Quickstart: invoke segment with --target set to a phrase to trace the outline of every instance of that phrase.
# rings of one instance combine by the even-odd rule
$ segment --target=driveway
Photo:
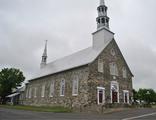
[[[109,113],[101,115],[96,114],[92,114],[76,113],[51,113],[39,112],[35,112],[19,110],[8,109],[0,108],[0,120],[156,120],[156,109],[138,109],[126,110],[118,112]]]

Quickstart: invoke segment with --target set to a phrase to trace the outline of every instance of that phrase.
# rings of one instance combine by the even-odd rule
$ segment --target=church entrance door
[[[118,101],[118,93],[114,91],[112,91],[112,101],[113,103],[117,103]]]
[[[119,103],[119,85],[117,81],[112,81],[111,84],[111,92],[110,90],[111,98],[111,103]]]

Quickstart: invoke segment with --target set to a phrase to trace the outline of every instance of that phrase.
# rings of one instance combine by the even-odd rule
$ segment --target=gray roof
[[[43,68],[34,76],[30,79],[32,80],[43,77],[49,75],[64,71],[78,67],[86,65],[94,61],[98,56],[110,42],[109,40],[109,42],[100,48],[97,49],[97,48],[90,47],[75,53],[70,55],[54,61],[49,63]]]

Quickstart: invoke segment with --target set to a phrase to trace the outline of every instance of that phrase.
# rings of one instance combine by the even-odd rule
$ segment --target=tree
[[[138,99],[141,101],[139,102],[143,101],[147,103],[148,104],[153,103],[151,102],[156,102],[156,94],[154,90],[152,89],[139,89],[138,94]]]
[[[0,75],[0,96],[3,103],[5,103],[6,99],[6,96],[12,93],[12,89],[16,89],[17,87],[21,86],[21,84],[25,79],[24,74],[23,76],[23,72],[22,72],[18,69],[12,68],[8,69],[10,68],[5,68],[1,70]]]
[[[133,91],[133,97],[135,104],[138,99],[138,93],[134,88]]]

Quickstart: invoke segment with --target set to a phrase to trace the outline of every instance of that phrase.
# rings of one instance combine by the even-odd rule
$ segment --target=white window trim
[[[116,81],[112,81],[111,83],[110,90],[111,102],[112,103],[113,103],[112,98],[112,86],[115,85],[117,86],[117,90],[118,96],[117,103],[120,103],[119,96],[119,83]]]
[[[45,85],[42,85],[41,97],[44,98],[45,96]]]
[[[127,104],[129,104],[130,103],[129,100],[129,91],[127,90],[123,90],[124,103]],[[125,95],[127,92],[127,103],[126,103],[125,99]]]
[[[105,104],[105,88],[103,87],[97,87],[97,103],[98,105],[102,105]],[[103,93],[103,100],[102,101],[104,102],[100,103],[99,100],[99,93],[102,89]]]
[[[62,79],[60,83],[60,96],[63,97],[65,96],[65,79]],[[62,85],[63,87],[62,81],[64,81],[64,96],[62,93]]]
[[[72,96],[78,96],[79,88],[79,80],[78,75],[77,78],[76,76],[74,80],[73,78],[72,89]],[[75,88],[74,90],[75,86],[75,80],[77,84],[76,83],[77,88],[76,93],[78,94],[75,94]]]
[[[55,82],[53,80],[50,85],[50,88],[49,97],[54,97],[55,89]],[[52,94],[53,94],[53,95],[52,96]]]

